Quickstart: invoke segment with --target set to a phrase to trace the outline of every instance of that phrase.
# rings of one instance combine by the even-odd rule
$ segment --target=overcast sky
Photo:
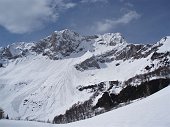
[[[110,32],[120,32],[125,38],[128,42],[133,43],[153,43],[158,41],[165,36],[170,35],[170,0],[0,0],[0,46],[5,46],[11,43],[21,41],[37,41],[49,35],[54,31],[58,31],[64,29],[70,29],[83,35],[100,34]]]

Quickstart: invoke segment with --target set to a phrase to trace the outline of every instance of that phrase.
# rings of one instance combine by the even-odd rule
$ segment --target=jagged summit
[[[68,39],[76,41],[77,40],[93,39],[97,39],[98,41],[102,41],[111,45],[112,46],[113,46],[119,43],[126,43],[126,40],[125,42],[124,38],[121,33],[108,33],[101,35],[92,35],[84,36],[77,33],[73,31],[68,29],[63,29],[65,30],[57,31],[56,31],[46,38],[56,38],[57,40],[57,37],[62,39]]]
[[[51,36],[55,36],[59,38],[68,39],[69,38],[70,39],[74,39],[74,40],[82,38],[82,36],[77,33],[73,31],[68,29],[63,29],[65,30],[58,31],[54,31]]]
[[[170,36],[167,36],[165,37],[160,40],[160,44],[161,46],[159,48],[159,52],[167,52],[165,51],[170,52]]]
[[[78,33],[69,29],[64,29],[60,31],[54,31],[55,33],[59,33],[57,32],[65,34],[71,34],[69,35],[74,34],[80,35]]]
[[[167,48],[170,47],[170,36],[166,36],[162,38],[158,43],[163,44],[167,46]],[[169,46],[168,47],[168,45],[169,45]]]
[[[111,46],[115,46],[115,45],[124,43],[125,45],[126,41],[125,42],[124,38],[121,33],[105,33],[107,34],[99,35],[98,41],[103,41],[105,43],[110,45]]]

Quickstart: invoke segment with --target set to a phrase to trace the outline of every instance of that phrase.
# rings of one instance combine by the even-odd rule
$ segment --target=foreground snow
[[[170,101],[168,101],[170,96],[170,86],[168,86],[168,87],[142,100],[131,104],[121,108],[111,111],[95,117],[77,122],[63,125],[58,125],[48,124],[33,122],[16,121],[0,120],[0,127],[107,127],[157,127],[166,127],[170,126],[170,111],[169,109],[170,105]]]

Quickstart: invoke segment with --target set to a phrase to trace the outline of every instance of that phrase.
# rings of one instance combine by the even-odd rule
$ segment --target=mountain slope
[[[1,99],[0,105],[10,117],[16,119],[41,120],[46,120],[50,119],[52,121],[55,116],[63,114],[67,111],[74,105],[80,105],[90,101],[90,107],[84,112],[89,112],[91,113],[90,117],[94,116],[95,111],[93,112],[92,108],[96,106],[98,101],[104,94],[106,91],[109,95],[113,94],[117,95],[128,86],[141,86],[142,82],[147,82],[158,79],[159,90],[165,87],[169,83],[170,73],[170,37],[165,37],[155,44],[151,45],[130,44],[126,42],[120,33],[110,33],[102,35],[88,36],[82,36],[77,33],[66,29],[62,31],[56,31],[51,35],[35,43],[16,43],[0,49],[0,101]],[[150,95],[150,88],[149,92],[139,97],[144,97]],[[68,122],[72,122],[76,120],[71,120]],[[112,108],[113,104],[108,108]],[[100,104],[99,108],[103,108]],[[112,102],[114,101],[112,97]]]
[[[7,127],[12,127],[10,126],[17,127],[24,127],[22,126],[29,127],[68,127],[76,127],[74,126],[83,127],[96,127],[113,126],[120,127],[124,126],[129,127],[144,127],[142,126],[149,127],[153,126],[156,127],[165,127],[170,126],[170,115],[169,117],[170,112],[169,108],[170,104],[169,100],[170,92],[170,88],[168,85],[168,87],[140,101],[134,102],[135,103],[120,108],[92,118],[85,120],[68,124],[62,125],[58,125],[41,123],[24,121],[18,121],[0,120],[0,126]]]

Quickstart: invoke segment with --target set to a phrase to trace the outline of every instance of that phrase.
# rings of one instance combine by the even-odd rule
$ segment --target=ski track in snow
[[[5,91],[9,91],[4,95],[3,95],[1,99],[5,97],[9,98],[0,105],[5,105],[2,107],[10,107],[6,105],[11,105],[10,109],[14,111],[7,112],[9,115],[17,117],[17,115],[12,113],[14,112],[18,113],[18,116],[22,118],[26,118],[27,115],[33,118],[40,118],[40,119],[45,116],[46,116],[48,119],[53,112],[53,117],[52,115],[51,120],[57,114],[64,113],[66,109],[67,109],[73,104],[80,100],[80,101],[88,98],[88,95],[83,98],[83,94],[81,97],[80,95],[81,93],[76,89],[76,85],[79,84],[76,75],[74,72],[76,73],[76,70],[73,65],[74,63],[74,59],[67,59],[63,60],[55,61],[44,59],[34,59],[30,62],[26,61],[18,61],[16,66],[15,64],[15,68],[11,69],[14,66],[12,62],[7,68],[7,69],[0,72],[1,74],[1,78],[0,80],[9,78],[11,80],[7,80],[6,84],[10,83],[12,85],[24,82],[28,84],[24,86],[16,91],[17,90],[10,91],[11,87],[12,86],[7,86],[1,90],[1,92]],[[43,104],[42,108],[38,109],[33,109],[37,111],[37,115],[35,117],[35,112],[31,111],[31,109],[28,110],[27,104],[26,107],[22,105],[25,98],[25,96],[27,100],[39,102],[40,100]],[[33,108],[39,108],[37,107],[33,106],[32,107],[30,103],[28,106]],[[25,77],[23,79],[19,78],[21,77]],[[9,73],[8,69],[11,70]],[[19,116],[20,113],[21,116]],[[32,113],[29,112],[34,112]],[[44,112],[43,114],[41,113]],[[46,115],[44,114],[47,113]]]

